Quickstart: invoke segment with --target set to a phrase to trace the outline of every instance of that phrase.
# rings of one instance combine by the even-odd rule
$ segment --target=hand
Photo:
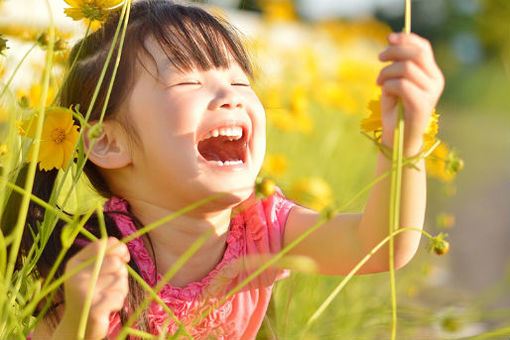
[[[431,114],[437,104],[444,87],[444,76],[435,61],[433,51],[429,41],[415,34],[393,33],[388,36],[389,47],[378,56],[381,61],[391,61],[392,63],[382,69],[376,83],[382,87],[381,108],[383,131],[382,143],[393,148],[393,134],[396,122],[396,116],[398,99],[402,99],[405,128],[404,147],[407,153],[414,155],[421,151],[423,136]]]
[[[86,327],[85,340],[102,339],[107,336],[109,325],[109,317],[111,312],[119,311],[123,307],[128,291],[128,272],[125,265],[131,259],[127,246],[114,237],[108,237],[106,246],[107,252],[103,260],[95,287],[93,291],[92,302]],[[81,313],[91,282],[94,267],[93,263],[69,278],[64,284],[65,300],[65,310],[60,325],[65,324],[65,329],[74,329],[75,336]],[[101,240],[89,244],[67,261],[65,272],[69,271],[98,254],[101,246]]]

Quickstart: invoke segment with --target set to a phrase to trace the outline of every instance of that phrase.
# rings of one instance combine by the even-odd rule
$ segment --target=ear
[[[97,135],[94,141],[89,135],[90,128],[84,135],[85,149],[87,153],[90,149],[89,159],[96,165],[105,169],[117,169],[122,168],[130,164],[132,160],[126,133],[123,127],[117,122],[113,120],[109,120],[102,123],[102,130]],[[93,125],[95,122],[91,122]]]

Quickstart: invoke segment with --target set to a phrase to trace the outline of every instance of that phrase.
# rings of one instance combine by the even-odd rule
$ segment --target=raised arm
[[[393,148],[393,132],[395,127],[398,99],[402,99],[404,122],[404,156],[411,157],[418,155],[422,151],[425,128],[444,88],[444,78],[435,61],[430,42],[414,34],[393,33],[388,38],[390,46],[380,54],[380,60],[393,62],[381,70],[377,83],[382,87],[381,106],[383,130],[382,143],[389,148]],[[387,177],[372,188],[367,204],[362,214],[341,214],[334,217],[316,230],[289,252],[289,255],[299,255],[308,256],[317,262],[320,273],[331,275],[345,275],[375,246],[389,234],[389,214],[391,175]],[[423,159],[414,168],[404,167],[402,173],[400,220],[400,227],[423,228],[426,204],[426,177]],[[318,213],[301,207],[294,207],[290,213],[285,227],[284,246],[290,243],[318,221],[320,217]],[[395,267],[399,268],[406,264],[414,255],[419,244],[421,233],[414,231],[405,231],[395,237]],[[388,270],[388,247],[386,243],[357,273],[374,273]],[[379,153],[376,169],[376,178],[391,169],[392,162]]]

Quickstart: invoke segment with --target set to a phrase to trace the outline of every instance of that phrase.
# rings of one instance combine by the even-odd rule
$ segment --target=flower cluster
[[[456,152],[452,150],[442,141],[437,138],[439,114],[434,110],[431,115],[427,126],[423,136],[423,152],[426,156],[426,166],[428,175],[440,179],[446,182],[452,181],[457,173],[463,169],[463,160],[457,157]],[[368,109],[371,115],[361,120],[361,129],[366,132],[372,134],[377,142],[380,142],[382,131],[381,104],[379,95],[379,99],[371,100],[368,104]]]

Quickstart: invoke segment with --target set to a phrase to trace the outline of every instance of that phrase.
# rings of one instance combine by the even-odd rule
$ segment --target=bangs
[[[228,68],[233,61],[238,63],[243,70],[249,77],[253,78],[253,69],[248,56],[238,37],[239,33],[223,19],[214,17],[200,8],[173,4],[166,1],[149,1],[152,5],[149,13],[145,13],[148,18],[143,20],[144,24],[140,29],[138,43],[142,46],[145,53],[150,54],[145,47],[144,42],[148,36],[152,36],[162,48],[172,66],[181,71],[189,71],[193,69],[206,70],[213,68]]]

